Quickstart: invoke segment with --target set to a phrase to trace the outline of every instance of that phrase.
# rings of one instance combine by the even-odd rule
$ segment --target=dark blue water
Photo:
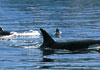
[[[92,39],[100,39],[100,1],[98,0],[0,0],[0,28],[1,26],[4,30],[12,32],[13,31],[18,33],[22,33],[26,31],[32,30],[36,30],[40,32],[39,28],[43,28],[47,30],[48,32],[55,40],[60,41],[71,41],[75,40]],[[100,59],[99,50],[97,51],[93,50],[91,51],[87,51],[80,53],[81,52],[77,53],[70,52],[66,50],[43,50],[39,49],[39,47],[42,43],[42,37],[41,35],[35,36],[31,36],[29,35],[27,36],[23,35],[25,36],[5,37],[0,37],[0,70],[46,70],[100,70]],[[56,37],[54,34],[56,28],[58,28],[62,31],[62,35],[60,37]]]

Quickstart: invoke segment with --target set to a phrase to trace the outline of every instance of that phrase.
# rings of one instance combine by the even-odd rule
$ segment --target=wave
[[[25,37],[23,38],[30,37],[39,37],[40,35],[39,31],[33,30],[28,30],[30,31],[20,32],[22,33],[12,31],[11,33],[10,31],[10,35],[2,36],[0,36],[0,40],[8,40],[12,38],[21,38]]]
[[[22,33],[15,32],[11,32],[11,35],[16,36],[20,36],[25,35],[23,36],[28,35],[39,36],[40,34],[38,31],[34,30],[28,30],[30,31],[26,31]]]

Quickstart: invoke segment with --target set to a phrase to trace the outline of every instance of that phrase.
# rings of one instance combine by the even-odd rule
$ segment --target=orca
[[[0,26],[0,31],[4,31],[3,30]]]
[[[57,28],[56,27],[56,31],[55,35],[61,35],[62,32]]]
[[[71,51],[81,50],[89,48],[89,46],[97,44],[100,44],[100,40],[81,40],[77,41],[63,42],[58,42],[54,40],[53,39],[44,29],[40,28],[40,30],[42,33],[43,38],[43,42],[41,46],[39,47],[42,49],[48,48],[53,49],[65,49]]]
[[[0,27],[0,36],[10,35],[10,32],[6,31],[2,31],[4,30]]]

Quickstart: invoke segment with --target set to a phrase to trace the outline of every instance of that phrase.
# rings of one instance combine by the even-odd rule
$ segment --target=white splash
[[[2,40],[7,39],[7,40],[12,38],[15,37],[13,38],[18,37],[16,38],[21,37],[36,37],[40,36],[40,33],[38,31],[34,30],[28,30],[30,31],[21,32],[23,33],[14,32],[10,32],[10,35],[2,36],[0,38]]]
[[[26,31],[22,33],[12,32],[11,31],[11,35],[16,36],[25,36],[30,35],[35,36],[39,36],[40,34],[38,31],[34,30],[29,30],[31,31]]]
[[[24,48],[35,49],[39,48],[40,47],[32,46],[22,46],[22,48]]]

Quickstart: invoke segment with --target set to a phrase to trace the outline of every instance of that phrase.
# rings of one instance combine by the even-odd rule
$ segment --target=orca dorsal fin
[[[43,36],[43,44],[41,45],[46,46],[51,45],[55,42],[51,37],[44,29],[40,28],[41,31]]]

